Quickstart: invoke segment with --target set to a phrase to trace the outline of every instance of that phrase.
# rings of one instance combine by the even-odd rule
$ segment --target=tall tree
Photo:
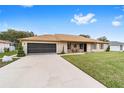
[[[81,34],[78,36],[84,36],[82,37],[90,38],[90,35]]]
[[[18,39],[21,38],[29,37],[34,36],[34,33],[33,32],[25,31],[18,31],[13,29],[9,29],[6,31],[0,32],[0,39],[4,40],[8,40],[15,43],[16,45],[18,43]]]
[[[97,40],[108,42],[109,42],[109,41],[106,36],[102,36],[102,37],[97,38]]]

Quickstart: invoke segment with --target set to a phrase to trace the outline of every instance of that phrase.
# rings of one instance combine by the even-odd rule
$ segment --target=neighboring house
[[[11,51],[15,50],[15,47],[10,44],[13,42],[2,40],[0,40],[0,53],[4,53],[4,49],[7,48]]]
[[[108,42],[105,42],[92,39],[83,37],[83,36],[72,35],[58,34],[46,34],[48,35],[43,35],[31,37],[25,38],[20,39],[20,40],[22,43],[23,48],[26,54],[31,53],[62,53],[64,51],[66,53],[84,52],[91,52],[100,51],[104,51],[106,50],[108,46]]]
[[[124,43],[122,42],[115,41],[111,41],[110,44],[110,51],[124,51]]]

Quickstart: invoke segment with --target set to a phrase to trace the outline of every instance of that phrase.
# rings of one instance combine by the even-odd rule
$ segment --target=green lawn
[[[99,53],[90,53],[79,55],[68,55],[62,56],[63,58],[67,60],[71,63],[78,67],[80,69],[88,74],[97,80],[105,85],[105,86],[115,88],[115,87],[118,88],[124,88],[124,52],[101,52]]]
[[[9,51],[11,52],[0,53],[0,58],[1,58],[3,57],[4,55],[9,56],[16,54],[17,54],[17,51]],[[0,60],[0,68],[13,62],[19,58],[14,58],[13,61],[9,62],[2,62],[2,59],[1,59]]]
[[[0,57],[1,59],[4,55],[9,56],[16,54],[17,54],[17,51],[9,51],[11,52],[0,53]]]

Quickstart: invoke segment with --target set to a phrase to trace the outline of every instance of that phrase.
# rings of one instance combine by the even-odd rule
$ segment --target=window
[[[104,45],[102,44],[100,44],[100,49],[104,49]]]
[[[71,49],[71,43],[68,43],[68,49]]]
[[[83,49],[83,43],[80,44],[80,49]]]
[[[74,48],[78,47],[77,46],[77,44],[74,44]]]
[[[91,48],[92,46],[92,49],[96,49],[96,44],[92,44]]]

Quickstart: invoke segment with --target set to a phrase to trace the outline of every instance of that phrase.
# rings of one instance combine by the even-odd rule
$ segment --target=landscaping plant
[[[106,50],[106,52],[109,52],[110,50],[110,46],[108,46]]]
[[[18,50],[17,55],[18,57],[22,57],[26,55],[25,54],[23,50],[22,44],[20,42],[18,45]]]
[[[4,48],[4,52],[9,52],[9,48]]]

